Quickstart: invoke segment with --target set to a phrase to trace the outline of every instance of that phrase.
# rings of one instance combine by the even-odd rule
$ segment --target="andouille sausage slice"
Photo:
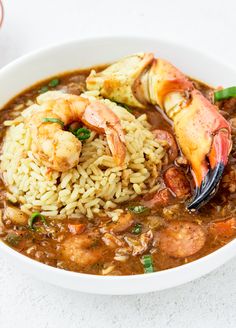
[[[145,195],[144,198],[141,203],[146,206],[150,208],[156,207],[158,206],[162,207],[168,205],[173,197],[167,187],[156,192],[155,194]]]
[[[172,257],[179,258],[184,258],[192,255],[198,252],[204,246],[206,239],[205,233],[203,229],[198,224],[190,222],[184,221],[172,221],[167,228],[163,229],[160,233],[159,238],[159,247],[163,252]]]
[[[156,129],[152,131],[157,140],[163,140],[167,142],[169,146],[168,153],[170,163],[171,162],[175,160],[175,159],[178,155],[178,148],[177,144],[173,135],[165,130],[157,129]]]
[[[176,167],[172,166],[165,171],[164,176],[164,181],[167,187],[179,198],[183,198],[189,195],[191,191],[190,183],[189,182],[187,178],[181,169]]]

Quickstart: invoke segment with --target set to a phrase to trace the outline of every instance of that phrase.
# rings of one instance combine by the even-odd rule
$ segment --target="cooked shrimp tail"
[[[84,124],[94,130],[100,132],[105,133],[107,140],[108,145],[113,156],[117,164],[118,165],[122,165],[124,162],[126,154],[125,140],[122,128],[118,117],[106,106],[99,101],[95,101],[88,106],[85,111],[81,119]]]
[[[37,102],[41,107],[26,113],[26,121],[31,130],[32,138],[32,150],[35,156],[42,164],[59,172],[63,172],[76,166],[79,162],[82,145],[79,139],[70,132],[63,129],[66,126],[74,122],[80,121],[86,126],[99,133],[105,134],[109,148],[114,159],[118,165],[122,165],[125,159],[126,153],[125,139],[119,118],[104,104],[99,101],[90,101],[82,97],[74,95],[66,94],[59,92],[48,92],[37,97]]]

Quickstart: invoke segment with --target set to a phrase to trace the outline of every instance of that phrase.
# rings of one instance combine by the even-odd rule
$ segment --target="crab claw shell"
[[[187,206],[187,208],[191,211],[197,210],[211,199],[215,194],[218,189],[219,183],[223,174],[224,168],[227,163],[228,157],[228,153],[230,152],[232,144],[228,131],[221,129],[217,133],[213,138],[213,142],[211,150],[208,156],[210,164],[210,167],[207,173],[201,182],[199,186],[197,186],[195,190],[195,194],[193,198]]]
[[[152,54],[138,54],[127,57],[110,66],[102,72],[90,75],[87,80],[87,88],[90,90],[98,90],[101,95],[117,102],[145,109],[147,104],[158,105],[173,122],[173,126],[177,140],[182,152],[189,161],[196,184],[195,195],[187,207],[191,210],[197,209],[206,203],[215,193],[231,150],[231,130],[228,123],[219,112],[217,107],[210,103],[199,91],[195,89],[193,83],[181,72],[177,68],[167,61],[162,59],[155,59]]]
[[[182,145],[183,151],[187,154],[192,166],[192,171],[196,184],[195,195],[188,205],[187,208],[192,211],[197,210],[211,199],[216,193],[220,181],[232,147],[231,134],[231,129],[229,124],[212,104],[195,89],[192,93],[192,101],[188,109],[192,109],[191,121],[188,120],[188,126],[182,121],[183,124],[188,127],[185,133],[184,140],[180,139],[181,145],[184,141],[186,146]],[[186,115],[185,119],[189,119]],[[176,127],[178,130],[178,123]]]
[[[193,84],[189,81],[187,77],[174,66],[167,61],[163,59],[154,59],[152,65],[148,74],[148,78],[149,100],[153,105],[158,105],[165,110],[165,106],[164,104],[166,96],[173,93],[178,93],[185,92],[189,91],[193,89]]]

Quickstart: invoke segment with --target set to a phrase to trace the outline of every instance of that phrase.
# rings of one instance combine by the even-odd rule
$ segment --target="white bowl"
[[[180,45],[154,39],[127,37],[103,38],[89,39],[65,43],[34,52],[17,60],[0,70],[0,108],[16,94],[38,81],[62,72],[111,62],[125,55],[140,52],[149,51],[154,52],[156,56],[168,59],[187,74],[214,85],[230,86],[236,82],[236,70],[212,57]],[[190,281],[208,273],[223,264],[235,255],[236,251],[236,239],[223,247],[207,256],[188,264],[178,267],[159,272],[132,276],[100,276],[71,272],[47,266],[18,253],[0,241],[0,252],[16,265],[20,269],[41,279],[62,287],[89,293],[106,294],[132,294],[143,293],[170,288]]]
[[[0,1],[0,27],[1,27],[3,20],[4,15],[4,11],[3,6],[1,0]]]

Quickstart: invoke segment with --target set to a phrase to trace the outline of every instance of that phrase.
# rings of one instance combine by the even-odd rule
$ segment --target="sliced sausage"
[[[232,134],[235,135],[236,135],[236,117],[235,117],[231,119],[230,118],[229,122],[231,126]]]
[[[149,195],[147,194],[142,201],[142,204],[150,208],[152,208],[158,206],[164,206],[168,205],[171,200],[171,195],[170,191],[166,188],[163,189],[159,191],[154,194]]]
[[[152,131],[155,136],[157,140],[159,140],[163,141],[163,140],[167,142],[169,146],[168,153],[170,163],[171,162],[175,160],[175,159],[178,155],[178,147],[176,142],[175,139],[172,134],[164,130],[157,129]]]
[[[202,228],[197,224],[191,222],[183,221],[172,221],[168,227],[160,232],[159,239],[159,246],[162,251],[168,255],[172,257],[179,258],[184,258],[192,255],[198,252],[204,245],[206,238],[205,234]]]
[[[169,187],[174,194],[179,198],[183,198],[189,195],[191,191],[190,183],[185,175],[182,170],[178,168],[173,166],[166,170],[164,174],[164,181],[167,187]]]
[[[235,219],[234,217],[229,219],[215,222],[212,222],[209,226],[209,233],[216,237],[231,237],[235,235],[236,235],[236,217]]]

